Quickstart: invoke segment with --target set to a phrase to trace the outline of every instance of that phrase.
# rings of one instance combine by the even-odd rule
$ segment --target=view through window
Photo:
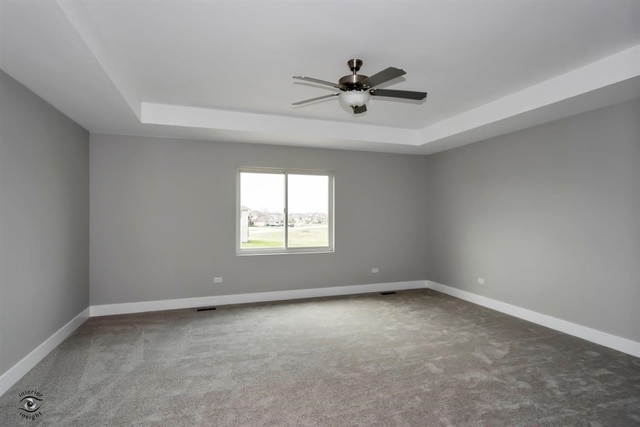
[[[241,170],[239,178],[240,203],[239,210],[239,247],[241,252],[298,252],[328,250],[332,249],[332,222],[332,174],[325,172],[305,172],[281,170],[275,171]]]

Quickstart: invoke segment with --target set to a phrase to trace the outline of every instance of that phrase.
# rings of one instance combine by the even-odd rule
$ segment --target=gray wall
[[[427,171],[429,210],[429,279],[640,342],[640,102],[636,100],[593,111],[559,121],[430,156]],[[486,279],[486,285],[476,284],[478,276]]]
[[[69,321],[89,306],[89,193],[89,174],[88,169],[89,133],[6,74],[0,71],[0,374],[5,372]]]
[[[640,255],[640,101],[628,102],[427,157],[359,152],[102,135],[92,135],[89,150],[88,133],[4,73],[0,74],[0,374],[8,369],[89,305],[414,280],[426,278],[627,338],[639,341]],[[243,257],[235,256],[235,172],[242,165],[334,170],[336,178],[336,253],[330,254],[279,255]],[[225,278],[223,283],[213,286],[213,275]],[[486,285],[476,285],[476,277],[485,277]],[[373,266],[381,269],[377,276],[370,272]]]
[[[424,227],[426,204],[424,195],[425,157],[288,147],[104,135],[92,135],[90,153],[91,187],[91,305],[339,286],[424,279],[426,274]],[[256,166],[331,170],[335,172],[335,253],[244,256],[235,256],[236,169],[243,166]],[[213,285],[213,276],[223,276],[224,283]],[[371,274],[371,267],[379,267],[380,274]]]

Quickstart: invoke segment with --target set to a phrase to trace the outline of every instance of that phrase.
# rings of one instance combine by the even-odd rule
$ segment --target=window
[[[243,168],[238,173],[237,240],[237,254],[291,253],[304,252],[333,252],[333,173],[324,171],[276,170],[271,169]]]

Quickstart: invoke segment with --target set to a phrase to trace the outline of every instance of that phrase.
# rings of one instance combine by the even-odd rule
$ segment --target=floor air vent
[[[397,293],[393,291],[388,291],[386,292],[380,292],[381,295],[392,295]]]
[[[201,308],[197,308],[197,312],[206,311],[216,310],[218,308],[216,307],[203,307]]]

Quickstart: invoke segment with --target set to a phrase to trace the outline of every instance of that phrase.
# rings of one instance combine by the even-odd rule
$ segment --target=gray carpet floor
[[[0,425],[114,426],[336,425],[516,426],[543,425],[625,426],[640,425],[640,359],[429,290],[418,290],[386,295],[377,294],[276,303],[220,307],[214,311],[181,310],[91,318],[0,398]],[[34,389],[42,393],[41,416],[33,422],[19,417],[19,392]]]

